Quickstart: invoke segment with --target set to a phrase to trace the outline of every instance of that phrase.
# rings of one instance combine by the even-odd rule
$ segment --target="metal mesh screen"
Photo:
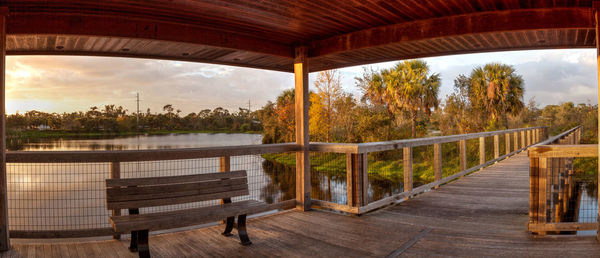
[[[394,150],[369,153],[368,158],[369,195],[369,202],[376,201],[395,194],[401,193],[404,191],[403,170],[403,151],[400,149]]]
[[[442,143],[442,177],[446,177],[460,172],[460,159],[459,161],[460,153],[460,148],[458,142],[451,142],[447,143]]]
[[[427,146],[421,146],[413,147],[413,187],[417,187],[435,181],[433,161],[434,148],[432,144]]]
[[[310,156],[311,176],[311,198],[331,202],[342,204],[347,204],[347,182],[346,159],[346,154],[340,153],[311,152]]]
[[[10,230],[33,231],[109,228],[108,219],[110,212],[106,209],[105,180],[110,177],[110,163],[30,164],[7,164],[8,183],[9,220]],[[295,198],[295,169],[266,160],[259,155],[231,156],[231,170],[247,170],[250,195],[233,198],[233,201],[249,199],[254,199],[272,203]],[[133,162],[124,162],[120,164],[122,178],[170,176],[219,172],[219,158]],[[141,213],[173,210],[185,208],[199,207],[218,204],[219,200],[201,202],[140,209]]]

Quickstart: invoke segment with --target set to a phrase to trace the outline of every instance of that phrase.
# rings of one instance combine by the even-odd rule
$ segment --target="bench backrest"
[[[235,197],[249,194],[246,170],[238,171],[203,174],[178,176],[138,178],[114,179],[107,179],[106,184],[107,188],[106,193],[107,205],[107,209],[129,209],[178,204]]]

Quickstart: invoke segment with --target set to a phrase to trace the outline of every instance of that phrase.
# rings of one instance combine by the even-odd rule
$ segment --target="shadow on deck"
[[[526,232],[528,219],[529,161],[524,152],[487,168],[395,206],[386,208],[358,217],[320,211],[300,212],[294,210],[249,220],[249,234],[254,244],[248,247],[241,246],[237,237],[221,237],[222,226],[158,235],[150,238],[151,254],[155,257],[260,257],[268,256],[295,257],[299,256],[322,257],[357,257],[412,256],[426,257],[437,256],[458,256],[465,257],[498,256],[535,257],[600,256],[600,246],[593,237],[556,237],[534,238]],[[127,240],[108,240],[101,241],[74,243],[29,243],[22,241],[13,243],[11,251],[2,253],[2,257],[137,257],[137,253],[129,253]]]

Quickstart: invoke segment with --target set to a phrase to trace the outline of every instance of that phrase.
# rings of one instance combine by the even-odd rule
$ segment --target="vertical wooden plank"
[[[403,150],[403,158],[404,180],[404,191],[407,192],[412,190],[413,184],[412,164],[413,160],[412,153],[412,148],[410,147],[404,147]]]
[[[519,149],[519,141],[518,132],[514,132],[513,135],[514,140],[513,141],[514,151],[518,151]]]
[[[526,142],[527,142],[526,146],[530,146],[532,141],[530,140],[532,140],[531,137],[531,130],[526,130]]]
[[[485,137],[479,137],[479,157],[480,163],[478,164],[484,164],[485,162]]]
[[[511,148],[510,133],[506,133],[508,134],[505,134],[505,153],[506,155],[510,154],[511,150]]]
[[[5,74],[6,68],[5,64],[6,56],[6,17],[9,12],[7,7],[0,7],[0,71],[1,69],[0,78],[0,114],[2,114],[0,117],[0,191],[0,251],[4,251],[10,249],[9,236],[7,190],[6,156],[6,123],[5,116],[6,112],[5,83]]]
[[[347,205],[352,207],[356,207],[358,205],[357,204],[354,193],[355,188],[354,187],[354,175],[355,173],[353,161],[353,154],[347,152],[346,157],[346,167],[347,173],[346,177],[347,189]]]
[[[494,159],[498,159],[500,155],[499,142],[499,135],[494,135],[494,139],[493,137],[494,143],[493,142],[494,147]]]
[[[539,158],[539,164],[538,195],[538,219],[537,223],[541,223],[543,224],[547,223],[546,216],[547,211],[546,207],[547,201],[547,191],[546,193],[547,185],[547,176],[548,168],[547,170],[548,162],[547,158]],[[545,235],[547,232],[539,232],[539,235]]]
[[[442,179],[442,146],[439,142],[438,144],[434,144],[434,158],[433,162],[434,166],[434,173],[435,181],[438,181]],[[435,189],[439,188],[439,186],[436,186]]]
[[[526,139],[526,135],[525,131],[521,131],[521,149],[524,149],[527,145]]]
[[[600,1],[593,1],[593,7],[595,22],[596,49],[597,51],[597,84],[598,82],[597,100],[600,101]],[[598,223],[597,236],[597,240],[600,241],[600,201],[598,201]],[[598,192],[597,200],[600,200],[600,187],[596,187]],[[598,182],[600,182],[600,166],[598,166]],[[598,121],[598,135],[600,135],[600,118]],[[600,164],[600,147],[597,152],[599,152],[598,159],[598,164]],[[600,117],[600,109],[598,109],[598,113]],[[2,33],[3,35],[6,33]],[[4,85],[4,83],[1,84]],[[1,127],[4,128],[4,126]]]
[[[537,223],[538,219],[538,198],[539,192],[538,194],[539,179],[538,175],[539,159],[532,157],[530,159],[530,183],[529,206],[529,223]]]
[[[294,70],[295,80],[295,115],[296,143],[301,147],[300,151],[296,152],[296,206],[298,210],[306,211],[311,209],[311,187],[310,183],[309,142],[309,121],[308,112],[309,104],[308,57],[308,48],[305,46],[295,48]]]
[[[354,201],[353,202],[357,207],[363,205],[363,200],[364,200],[362,188],[361,189],[362,183],[361,185],[362,179],[362,175],[360,172],[360,163],[359,154],[352,154],[352,164],[353,176],[352,180],[353,186],[352,188]]]
[[[465,171],[467,168],[467,155],[466,140],[460,140],[459,143],[459,151],[460,167],[460,171]]]
[[[219,171],[222,172],[227,172],[231,171],[230,166],[231,162],[230,161],[230,157],[228,156],[221,156],[223,157],[219,157]],[[221,204],[225,203],[223,199],[220,200]]]
[[[111,162],[110,177],[112,179],[116,179],[121,178],[120,162]],[[111,210],[111,215],[114,216],[120,216],[121,214],[121,209],[114,209],[116,210]],[[113,234],[113,239],[120,239],[122,235],[118,234]]]

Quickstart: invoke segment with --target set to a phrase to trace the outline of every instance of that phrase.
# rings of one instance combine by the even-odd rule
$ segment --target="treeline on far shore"
[[[262,128],[260,121],[255,117],[254,113],[242,108],[235,112],[219,107],[212,110],[206,109],[183,116],[180,110],[174,108],[170,103],[163,107],[163,113],[152,113],[150,109],[140,114],[130,113],[121,106],[107,105],[102,109],[94,106],[87,111],[80,111],[68,113],[49,113],[35,110],[7,115],[6,119],[8,137],[46,137],[72,135],[88,136],[103,135],[122,135],[144,133],[153,133],[157,134],[179,132],[261,132]]]

